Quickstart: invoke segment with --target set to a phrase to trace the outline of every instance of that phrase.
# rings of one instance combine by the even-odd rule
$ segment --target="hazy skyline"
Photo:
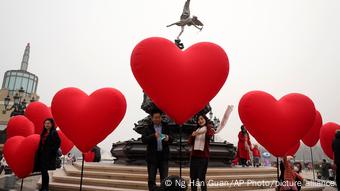
[[[89,94],[98,88],[111,87],[119,89],[126,97],[128,106],[126,115],[119,127],[99,145],[109,151],[113,142],[140,137],[133,131],[134,123],[147,116],[140,108],[142,101],[142,91],[132,74],[130,66],[130,54],[136,44],[147,37],[159,36],[174,40],[180,29],[176,27],[166,28],[166,25],[179,20],[185,0],[102,0],[98,1],[76,0],[43,1],[39,0],[24,1],[14,0],[0,0],[0,7],[0,74],[2,79],[5,70],[19,69],[26,42],[32,43],[28,70],[39,77],[38,93],[41,97],[41,101],[49,105],[54,94],[59,90],[66,87],[78,87]],[[191,9],[192,14],[197,16],[206,25],[200,33],[193,27],[187,28],[181,39],[187,47],[200,41],[210,41],[218,44],[225,49],[230,61],[230,70],[228,79],[219,93],[211,102],[214,114],[221,118],[228,103],[236,106],[226,127],[218,136],[232,143],[237,143],[237,134],[241,124],[237,111],[238,102],[242,95],[251,90],[264,90],[278,98],[293,92],[303,93],[311,98],[322,115],[324,122],[332,121],[340,123],[340,82],[339,78],[340,44],[340,13],[338,9],[340,1],[334,0],[288,0],[284,1],[274,0],[218,0],[212,1],[192,0]]]

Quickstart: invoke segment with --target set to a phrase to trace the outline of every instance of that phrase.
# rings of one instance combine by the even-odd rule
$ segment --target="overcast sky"
[[[142,91],[132,74],[129,61],[131,52],[137,43],[147,37],[160,36],[173,40],[180,30],[176,27],[166,28],[165,26],[179,19],[185,0],[60,0],[56,1],[34,0],[27,1],[11,0],[0,0],[0,76],[7,70],[19,68],[26,42],[31,42],[31,52],[28,70],[39,76],[38,94],[43,102],[49,105],[54,94],[62,88],[73,86],[90,93],[99,88],[106,87],[115,87],[124,93],[128,104],[126,116],[118,128],[99,145],[109,151],[112,142],[140,137],[133,131],[134,123],[147,116],[140,108],[142,100]],[[234,104],[237,109],[238,102],[242,95],[251,90],[264,90],[279,98],[288,93],[296,92],[303,93],[312,98],[317,108],[322,114],[324,121],[340,122],[340,20],[340,0],[196,0],[192,0],[191,11],[206,25],[201,33],[194,28],[187,29],[182,38],[186,46],[202,41],[211,41],[223,47],[229,56],[230,64],[230,73],[225,85],[211,103],[214,112],[218,117],[222,116],[227,104]],[[236,110],[232,115],[227,127],[219,134],[221,138],[233,143],[237,143],[237,134],[241,123]]]

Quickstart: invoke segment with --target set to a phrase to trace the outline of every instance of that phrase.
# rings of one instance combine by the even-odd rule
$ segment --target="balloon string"
[[[180,138],[179,143],[180,143],[179,158],[179,167],[180,165],[179,174],[181,181],[182,179],[182,125],[180,125],[179,128],[179,132]]]
[[[313,154],[312,147],[310,147],[311,159],[312,165],[313,175],[313,179],[315,182],[315,174],[314,163]]]
[[[280,181],[279,172],[279,158],[277,156],[277,177],[278,183]]]
[[[81,171],[80,184],[80,191],[82,191],[82,186],[83,178],[84,164],[84,154],[82,154],[82,166]]]
[[[23,177],[21,181],[21,186],[20,191],[24,190],[23,189],[23,185],[24,181]]]

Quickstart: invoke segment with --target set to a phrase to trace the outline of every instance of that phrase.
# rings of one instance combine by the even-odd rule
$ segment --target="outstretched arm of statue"
[[[166,26],[168,27],[172,27],[170,26],[176,25],[177,22],[176,22],[174,23],[173,23],[169,25]]]
[[[218,128],[216,129],[215,134],[219,133],[225,126],[229,118],[231,113],[233,110],[234,106],[232,105],[228,105],[228,106],[224,114],[221,122]]]

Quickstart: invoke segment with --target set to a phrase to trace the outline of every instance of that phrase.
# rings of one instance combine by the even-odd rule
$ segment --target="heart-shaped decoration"
[[[286,154],[288,156],[295,156],[295,155],[299,149],[301,144],[299,140],[298,144],[297,144],[293,147],[290,149],[289,150]]]
[[[107,137],[111,133],[112,133],[124,117],[126,110],[126,101],[124,95],[119,91],[113,88],[104,88],[97,90],[90,95],[88,95],[79,89],[77,88],[65,88],[56,93],[52,100],[51,109],[56,122],[62,131],[74,144],[78,149],[84,153],[91,149]]]
[[[320,132],[320,144],[324,152],[329,158],[334,159],[334,154],[332,146],[333,141],[337,130],[340,130],[340,125],[339,125],[336,123],[332,122],[328,122],[321,127]]]
[[[8,139],[4,145],[3,152],[4,150],[4,156],[6,160],[7,163],[13,171],[17,177],[22,178],[24,178],[28,176],[32,173],[34,166],[35,160],[35,156],[38,149],[40,140],[40,136],[36,134],[34,134],[27,137],[17,136],[12,137]]]
[[[7,139],[8,139],[15,136],[21,136],[26,137],[30,135],[34,134],[34,124],[28,119],[24,116],[22,115],[19,115],[11,117],[9,121],[6,129],[7,135]]]
[[[319,111],[316,110],[316,114],[314,122],[312,127],[302,139],[303,143],[308,146],[311,147],[315,146],[319,140],[320,130],[323,124],[322,119],[322,117]]]
[[[58,130],[57,132],[61,141],[60,149],[61,149],[63,155],[67,155],[72,149],[74,146],[73,142],[67,138],[61,130]]]
[[[51,113],[50,108],[43,103],[38,101],[37,101],[30,103],[25,110],[25,115],[28,119],[32,121],[35,127],[35,133],[37,134],[41,134],[42,130],[43,130],[44,122],[47,118],[52,118],[52,114]]]
[[[184,51],[180,50],[173,42],[163,38],[153,37],[141,41],[134,49],[131,56],[131,65],[132,71],[137,81],[144,91],[159,108],[169,116],[178,124],[182,124],[206,106],[212,100],[222,87],[226,80],[229,72],[229,63],[227,55],[221,47],[215,44],[207,42],[198,43],[190,47]]]
[[[282,157],[293,147],[300,141],[313,125],[315,117],[315,108],[311,99],[304,95],[295,93],[289,94],[283,97],[279,100],[277,100],[271,95],[262,91],[253,91],[244,95],[240,100],[238,109],[240,118],[243,123],[252,136],[272,154],[278,157]]]

